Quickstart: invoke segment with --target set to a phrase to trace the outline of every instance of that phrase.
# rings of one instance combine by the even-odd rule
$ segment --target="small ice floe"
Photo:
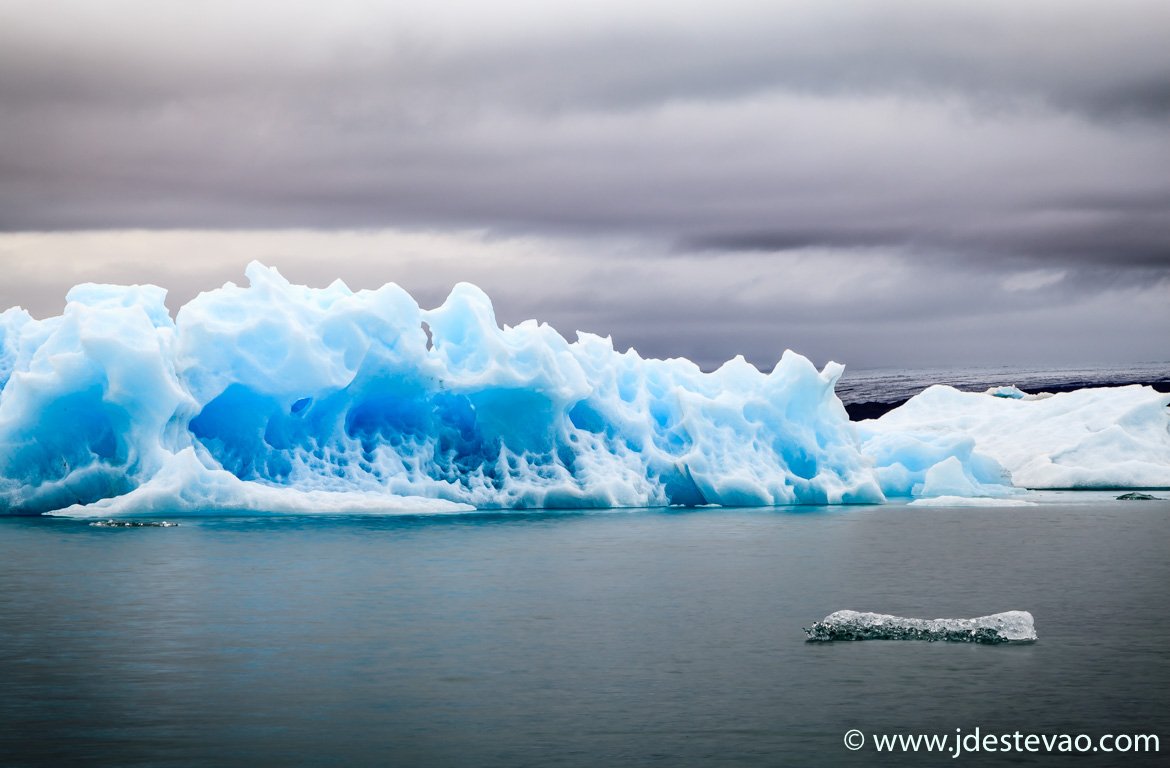
[[[106,519],[93,522],[89,524],[92,527],[134,528],[141,527],[178,527],[179,523],[164,520],[160,521],[139,521]]]
[[[1163,500],[1163,498],[1140,492],[1128,492],[1117,497],[1117,500],[1134,501],[1157,500]]]
[[[879,639],[965,642],[989,644],[1037,641],[1032,614],[1025,611],[1011,611],[968,619],[921,619],[847,610],[832,613],[805,630],[809,641],[862,640]]]

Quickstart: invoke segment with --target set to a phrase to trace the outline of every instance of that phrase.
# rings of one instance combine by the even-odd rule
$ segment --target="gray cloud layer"
[[[477,233],[406,233],[399,231],[171,231],[0,234],[0,263],[5,264],[0,306],[21,303],[39,316],[58,313],[70,286],[86,280],[120,283],[151,282],[172,288],[168,304],[173,312],[197,292],[242,279],[243,265],[253,257],[278,267],[292,281],[323,287],[339,277],[355,289],[397,281],[425,307],[438,306],[456,281],[474,281],[493,297],[499,321],[512,324],[534,317],[548,322],[570,338],[577,329],[611,336],[620,349],[632,346],[649,357],[687,356],[710,368],[739,353],[768,368],[787,346],[823,363],[832,358],[852,366],[1123,362],[1164,358],[1164,339],[1170,335],[1170,285],[1154,271],[1099,268],[1078,273],[1068,269],[989,270],[976,263],[910,258],[893,249],[835,251],[817,248],[777,253],[725,252],[714,258],[704,253],[674,251],[653,239],[505,238]]]
[[[0,0],[0,230],[354,228],[477,229],[492,237],[546,236],[581,240],[579,290],[606,290],[613,258],[638,259],[649,274],[677,268],[701,281],[696,265],[715,259],[752,282],[779,287],[799,261],[863,275],[883,258],[918,266],[898,289],[868,302],[860,289],[825,294],[805,308],[820,350],[878,316],[890,324],[934,310],[961,334],[967,319],[1005,308],[1027,309],[1006,278],[1033,270],[1060,276],[1040,289],[1051,328],[1071,325],[1060,310],[1133,289],[1167,297],[1170,268],[1170,5],[1156,0],[1108,2],[847,2],[731,3],[712,10],[677,2],[578,6],[528,2],[462,4],[342,2],[328,4],[118,2],[53,4]],[[754,305],[739,298],[696,319],[763,350],[778,321],[772,294]],[[648,338],[656,321],[630,297],[611,300],[591,329]],[[665,338],[684,329],[675,317],[654,344],[673,353],[718,357],[717,342],[676,350]],[[525,311],[547,310],[569,322],[573,312],[517,297]],[[180,293],[210,283],[172,273]],[[639,256],[612,247],[616,237],[642,243]],[[538,275],[552,262],[533,255],[529,271]],[[952,288],[955,281],[987,289],[980,294]],[[453,275],[478,272],[473,256]],[[528,284],[523,296],[538,295],[545,286]],[[821,282],[850,278],[828,270]],[[10,283],[8,295],[34,289]],[[29,258],[10,249],[0,259]]]

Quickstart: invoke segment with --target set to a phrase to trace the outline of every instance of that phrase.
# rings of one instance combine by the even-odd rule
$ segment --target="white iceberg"
[[[1010,482],[1017,487],[1039,489],[1170,488],[1170,396],[1145,386],[1084,389],[1036,399],[1014,399],[960,391],[946,386],[934,386],[878,419],[859,423],[863,452],[877,464],[879,474],[889,473],[894,463],[889,444],[961,445],[973,455],[995,462],[1010,475]],[[920,495],[972,495],[952,482],[936,494],[926,492]]]

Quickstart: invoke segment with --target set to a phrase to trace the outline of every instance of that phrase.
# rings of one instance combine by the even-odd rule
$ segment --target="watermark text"
[[[1160,737],[1155,734],[1106,734],[1099,736],[1084,734],[1044,734],[1015,732],[1009,733],[983,733],[978,727],[968,733],[957,727],[954,733],[888,733],[867,735],[860,730],[852,729],[844,733],[844,746],[853,752],[869,747],[879,752],[927,752],[948,754],[954,759],[966,754],[1006,752],[1013,753],[1155,753],[1160,751]]]

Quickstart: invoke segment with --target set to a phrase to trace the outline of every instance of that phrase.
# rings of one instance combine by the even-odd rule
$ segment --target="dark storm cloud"
[[[803,225],[765,231],[737,231],[686,236],[678,241],[678,249],[711,253],[728,252],[776,252],[821,247],[843,248],[902,247],[905,251],[928,250],[936,256],[965,256],[989,262],[1047,260],[1085,267],[1107,262],[1118,267],[1170,266],[1170,204],[1151,199],[1131,208],[1118,208],[1107,204],[1045,207],[1017,216],[1007,215],[995,220],[983,220],[973,227],[969,223],[945,222],[899,227],[858,227],[827,222],[817,229]]]
[[[688,236],[679,242],[679,247],[683,250],[718,252],[723,251],[748,251],[763,252],[797,250],[815,247],[867,247],[904,243],[912,237],[913,230],[884,227],[860,229],[847,226],[826,226],[820,229],[813,229],[796,226],[791,229],[781,229],[765,231],[745,231]]]
[[[994,225],[998,210],[1063,191],[1069,180],[1062,166],[1084,166],[1084,153],[1116,154],[1120,163],[1071,180],[1085,194],[1118,180],[1156,182],[1170,159],[1164,148],[1170,56],[1159,31],[1170,25],[1166,4],[844,2],[731,7],[721,14],[689,15],[667,6],[640,14],[499,23],[533,9],[503,5],[490,18],[386,13],[375,4],[345,3],[327,13],[291,6],[201,4],[198,11],[156,3],[104,3],[101,9],[10,3],[0,31],[0,227],[10,230],[116,226],[367,226],[417,224],[488,226],[514,230],[653,231],[712,246],[721,237],[685,227],[700,222],[737,248],[737,241],[879,245],[895,241],[947,246],[957,213],[922,215],[919,208],[950,198],[965,220]],[[783,110],[759,107],[788,99],[792,110],[830,104],[792,133]],[[1155,231],[1122,248],[1157,253],[1165,240]],[[840,193],[849,189],[899,198],[900,209]],[[1022,125],[1023,138],[986,134],[986,123]],[[774,219],[805,219],[813,207],[825,221],[777,228]],[[1028,168],[1027,142],[1053,141]],[[722,205],[737,189],[750,194],[756,205]],[[982,156],[986,167],[972,168],[950,152]],[[1146,151],[1139,159],[1116,145],[1134,141]],[[1097,238],[1108,242],[1115,223],[1105,221]],[[1068,123],[1082,122],[1085,136],[1070,135]],[[824,121],[824,140],[817,143],[815,119]],[[855,227],[856,217],[882,219]]]
[[[174,311],[200,291],[242,279],[243,265],[253,257],[275,266],[293,282],[324,287],[340,277],[355,290],[397,281],[425,307],[438,306],[456,281],[472,281],[492,296],[499,322],[513,325],[531,317],[549,323],[570,339],[576,329],[611,336],[619,351],[631,346],[650,357],[686,356],[711,369],[737,353],[768,369],[788,347],[812,357],[819,365],[832,358],[852,366],[1118,362],[1165,357],[1163,339],[1170,334],[1170,280],[1162,268],[1121,269],[1108,265],[996,271],[970,260],[911,258],[896,249],[817,250],[703,253],[673,251],[652,239],[512,238],[453,233],[286,231],[130,231],[0,234],[0,263],[5,264],[5,280],[0,282],[0,306],[22,304],[39,317],[60,313],[65,292],[77,282],[154,283],[172,288],[167,304]]]
[[[834,95],[876,92],[934,96],[950,93],[1001,104],[1024,100],[1102,116],[1158,116],[1170,112],[1170,60],[1163,43],[1170,12],[1162,3],[1145,0],[1113,2],[952,3],[851,1],[729,4],[722,12],[686,16],[675,3],[581,21],[569,10],[563,23],[486,25],[480,34],[474,16],[461,22],[436,11],[430,23],[388,12],[374,3],[339,3],[352,11],[348,22],[328,23],[333,12],[308,12],[294,4],[209,4],[180,15],[170,3],[105,3],[101,12],[73,23],[60,6],[39,10],[28,4],[8,17],[0,89],[6,98],[29,102],[82,101],[129,106],[165,99],[250,91],[309,97],[367,90],[411,98],[439,94],[539,110],[629,109],[674,99],[732,99],[771,89]],[[502,2],[490,11],[498,19],[532,10]]]
[[[395,278],[430,301],[460,278],[482,283],[510,321],[532,316],[625,338],[655,354],[690,354],[710,363],[739,348],[766,363],[785,333],[818,349],[868,328],[851,353],[880,359],[875,329],[909,340],[908,326],[934,314],[934,328],[977,333],[979,317],[1030,319],[1039,306],[1051,328],[1062,307],[1084,307],[1085,318],[1110,316],[1097,297],[1130,304],[1112,316],[1134,320],[1133,290],[1165,296],[1170,259],[1170,5],[1153,0],[1111,2],[731,2],[717,10],[672,1],[629,4],[335,2],[172,3],[168,2],[38,3],[0,0],[0,231],[235,230],[261,252],[220,257],[159,235],[173,253],[93,260],[87,238],[0,247],[9,282],[0,288],[4,301],[51,307],[68,279],[158,280],[182,297],[234,277],[248,257],[266,258],[320,282],[352,265],[357,286]],[[465,259],[436,271],[355,247],[317,268],[281,234],[256,239],[255,231],[281,229],[477,232]],[[507,269],[490,263],[491,241],[531,238],[573,243],[572,255],[542,256],[533,249]],[[103,245],[142,243],[147,236],[124,232]],[[34,250],[51,267],[23,269]]]

